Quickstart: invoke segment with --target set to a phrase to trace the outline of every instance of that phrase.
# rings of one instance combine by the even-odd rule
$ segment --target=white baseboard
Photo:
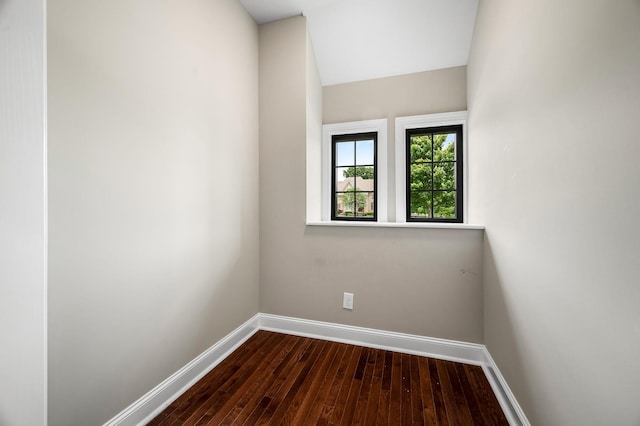
[[[482,366],[501,406],[511,425],[518,426],[531,426],[489,353],[484,345],[358,327],[275,315],[258,313],[253,317],[174,374],[108,422],[104,426],[126,426],[143,425],[157,415],[258,330],[266,330],[351,344],[412,354]]]
[[[486,363],[483,345],[407,334],[317,321],[266,314],[260,314],[260,329],[351,344],[360,346],[364,346],[436,358],[477,365],[482,365]]]
[[[483,365],[483,369],[496,397],[509,421],[510,425],[521,426],[531,426],[525,414],[490,354],[486,346],[484,349],[487,362]]]
[[[240,326],[197,357],[161,383],[106,423],[104,426],[133,426],[146,424],[217,365],[258,330],[259,319],[260,313],[256,315]]]

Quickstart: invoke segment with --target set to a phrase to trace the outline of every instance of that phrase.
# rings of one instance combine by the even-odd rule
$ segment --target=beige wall
[[[261,267],[260,308],[262,312],[473,342],[482,342],[481,231],[411,229],[339,228],[305,226],[306,107],[309,97],[317,99],[312,90],[307,94],[306,30],[305,18],[299,17],[260,26],[260,123],[261,127],[260,190],[261,219],[260,226]],[[324,122],[335,122],[465,109],[464,68],[440,72],[352,84],[324,88]],[[355,307],[353,312],[342,310],[342,296],[344,291],[355,292]],[[370,87],[369,106],[351,100],[362,85]],[[414,96],[405,105],[398,99],[406,94],[407,86],[415,83],[424,96]],[[402,92],[396,100],[392,94],[394,85]],[[448,96],[441,97],[428,92],[428,87]],[[443,82],[449,83],[449,91],[440,87]]]
[[[306,110],[307,117],[306,164],[306,175],[320,177],[322,170],[322,134],[323,96],[321,82],[314,51],[310,36],[307,30],[306,40],[307,39],[306,57],[307,59],[306,70],[307,89],[306,96],[307,101]],[[306,179],[306,188],[307,212],[313,212],[306,217],[310,220],[321,220],[321,186],[317,184],[317,179]]]
[[[323,87],[323,123],[335,123],[385,118],[388,120],[388,142],[387,157],[390,165],[395,163],[395,146],[393,142],[395,131],[395,118],[398,117],[466,110],[466,66],[461,66],[444,69],[384,78],[327,86]],[[395,203],[395,173],[388,173],[388,219],[394,222],[396,214]]]
[[[237,0],[161,2],[138,1],[52,0],[48,2],[50,238],[49,365],[50,426],[95,425],[107,421],[258,311],[258,28]]]
[[[639,391],[640,377],[640,288],[637,271],[640,252],[640,176],[637,165],[640,152],[640,3],[636,0],[542,1],[525,5],[504,0],[481,0],[468,70],[471,221],[486,224],[484,252],[485,342],[533,425],[640,425]]]
[[[40,426],[46,421],[46,234],[46,129],[44,39],[44,24],[45,4],[40,0],[2,0],[0,4],[0,321],[0,425]]]
[[[323,119],[325,123],[332,123],[393,117],[466,110],[466,66],[437,70],[363,81],[326,86],[323,89],[324,98]]]

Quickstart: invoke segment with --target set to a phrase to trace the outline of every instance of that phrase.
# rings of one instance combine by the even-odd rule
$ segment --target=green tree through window
[[[408,184],[407,188],[408,206],[407,216],[408,220],[419,220],[462,221],[460,192],[461,182],[459,178],[461,174],[457,170],[461,163],[458,151],[462,135],[461,126],[450,126],[445,128],[419,129],[407,131],[408,156],[407,161],[408,168],[407,173]]]
[[[358,176],[364,179],[373,179],[374,177],[373,172],[373,168],[369,167],[350,167],[343,171],[343,176],[347,178],[350,177]]]
[[[341,200],[345,211],[354,211],[353,208],[355,204],[356,209],[355,211],[363,211],[366,205],[367,197],[364,193],[358,191],[360,190],[356,187],[346,189],[348,190],[341,195]]]

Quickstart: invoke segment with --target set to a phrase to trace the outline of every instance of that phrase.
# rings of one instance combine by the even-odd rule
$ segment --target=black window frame
[[[464,206],[463,201],[464,197],[463,176],[464,169],[463,158],[463,140],[464,128],[463,124],[453,124],[455,125],[435,126],[430,126],[411,129],[407,129],[405,133],[405,158],[406,220],[408,222],[463,223],[464,217]],[[456,184],[455,193],[455,199],[456,203],[455,210],[456,215],[455,218],[441,218],[433,217],[434,204],[433,199],[434,192],[443,192],[451,190],[433,189],[433,177],[431,178],[431,188],[423,192],[431,192],[431,217],[411,217],[411,210],[411,165],[411,144],[411,138],[416,135],[422,135],[429,134],[433,136],[433,134],[456,133],[455,152],[455,161],[444,161],[445,162],[455,162],[455,180]],[[444,162],[442,161],[435,162],[433,155],[433,146],[432,146],[431,164]]]
[[[378,168],[377,161],[378,139],[378,131],[373,132],[338,134],[331,136],[331,221],[359,221],[376,222],[378,215]],[[336,197],[340,192],[336,192],[336,169],[343,167],[351,167],[349,166],[336,166],[336,151],[337,143],[342,142],[356,141],[373,140],[374,145],[373,154],[373,178],[374,180],[373,191],[359,191],[364,193],[373,192],[373,216],[356,216],[357,211],[354,211],[354,217],[337,216],[336,212],[337,208],[336,201]],[[357,145],[354,142],[354,162],[356,162],[355,150]],[[353,167],[369,166],[371,165],[362,165],[354,164]]]

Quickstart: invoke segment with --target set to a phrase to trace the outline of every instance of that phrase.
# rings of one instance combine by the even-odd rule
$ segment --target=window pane
[[[335,169],[335,173],[336,185],[335,187],[337,192],[344,191],[348,189],[349,187],[353,186],[353,179],[348,178],[350,170],[353,170],[353,167],[349,168],[350,167],[340,167]]]
[[[355,141],[350,141],[346,142],[336,142],[336,166],[349,166],[355,164],[355,155],[354,151]]]
[[[356,165],[374,165],[374,140],[363,140],[356,142]]]
[[[337,215],[354,216],[356,212],[364,212],[367,204],[367,193],[358,191],[350,191],[342,193],[337,193],[336,196]]]
[[[433,141],[434,161],[455,161],[455,155],[456,133],[450,133],[446,134],[437,134],[433,136]]]
[[[433,196],[434,217],[441,218],[447,218],[452,219],[456,217],[456,191],[436,191]]]
[[[373,181],[374,177],[374,166],[358,166],[354,167],[344,167],[336,169],[340,172],[340,175],[336,174],[336,180],[342,180],[346,178],[350,178],[357,177],[357,181],[359,182],[363,180],[366,181]],[[358,187],[360,184],[358,182]],[[350,181],[353,182],[353,179]]]
[[[374,192],[356,192],[356,208],[357,206],[356,215],[358,217],[373,217],[374,211]]]
[[[377,170],[376,165],[376,158],[377,134],[373,132],[365,133],[347,134],[332,136],[333,152],[332,162],[333,168],[333,204],[332,219],[345,219],[374,220],[376,206],[374,201],[377,188],[375,175]]]
[[[335,213],[336,217],[354,217],[353,192],[347,193],[336,193],[336,209]]]
[[[374,174],[374,170],[375,170],[374,166],[360,166],[356,168],[356,175],[362,179],[365,187],[361,188],[363,190],[373,190]],[[371,187],[367,187],[368,184]],[[360,186],[360,184],[357,185]]]
[[[455,183],[455,163],[451,162],[446,163],[434,163],[433,177],[434,185],[434,189],[451,190],[456,189]]]
[[[412,164],[410,170],[410,190],[428,190],[432,189],[432,163],[419,163],[417,164]]]
[[[407,185],[406,216],[406,221],[449,222],[462,222],[463,207],[460,203],[460,196],[462,192],[462,162],[457,160],[461,158],[463,125],[456,124],[419,128],[405,129],[406,141],[406,177]]]
[[[431,135],[414,135],[410,137],[410,162],[418,162],[431,161],[431,155],[432,139]]]
[[[367,193],[362,192],[358,191],[354,191],[343,194],[343,199],[347,196],[347,200],[355,205],[355,212],[364,212],[367,202]]]
[[[431,218],[431,192],[411,192],[410,197],[411,204],[410,205],[410,217],[415,218]]]

